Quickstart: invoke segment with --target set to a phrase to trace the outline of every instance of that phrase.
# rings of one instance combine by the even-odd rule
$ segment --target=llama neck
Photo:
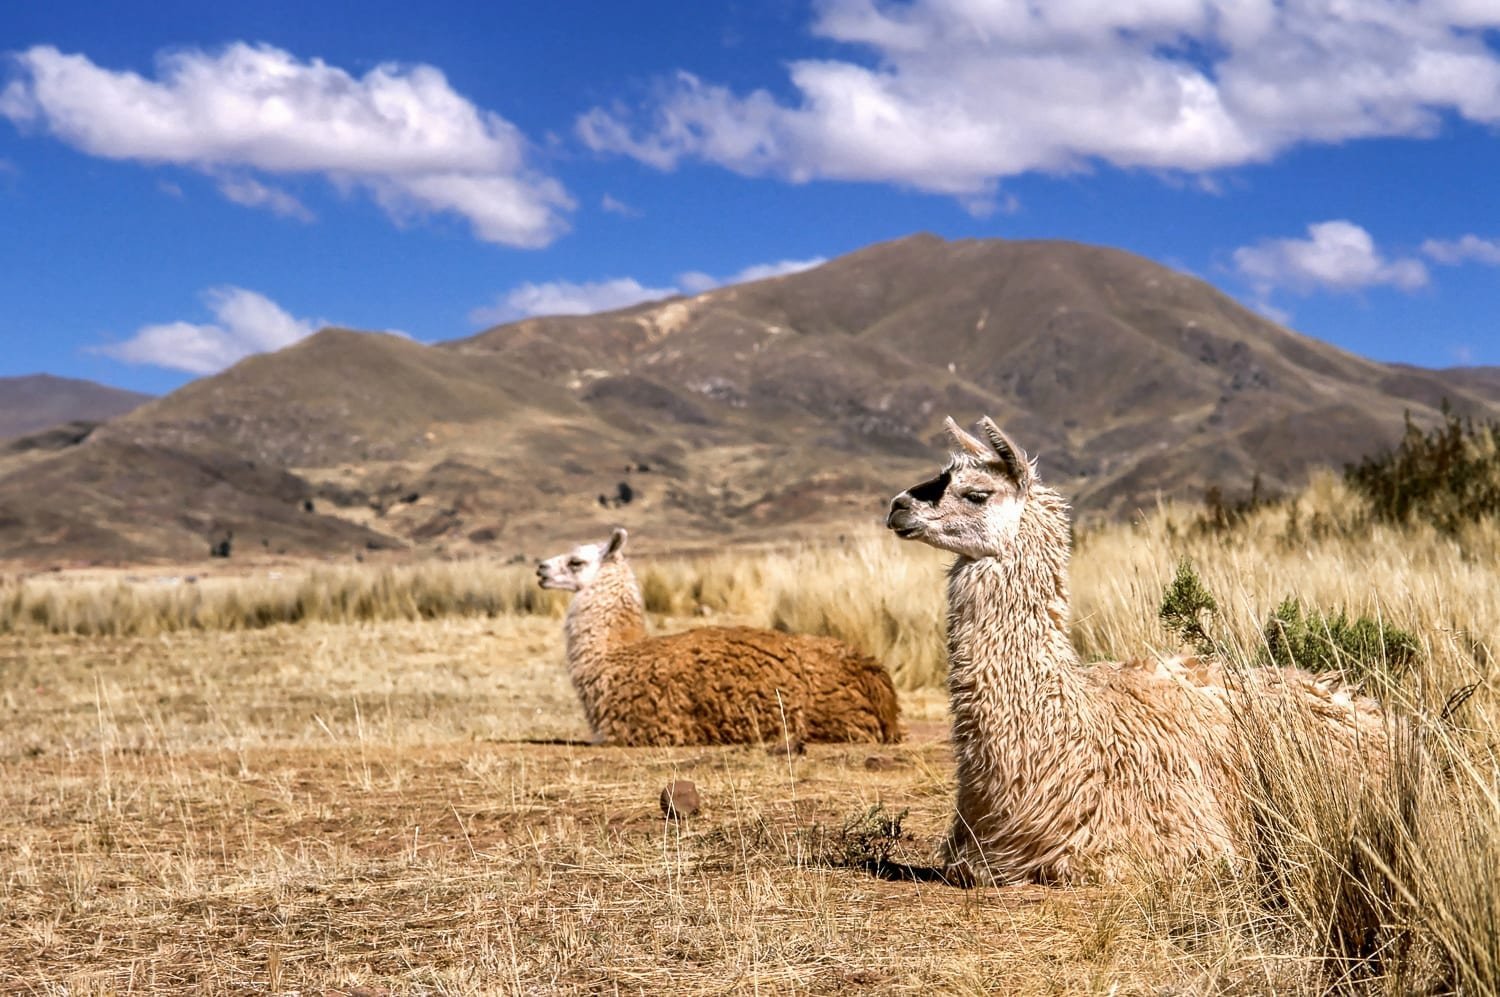
[[[998,751],[1022,738],[1033,744],[1050,736],[1068,737],[1079,731],[1086,705],[1076,654],[1068,637],[1068,542],[1066,510],[1059,495],[1037,489],[1023,514],[1016,543],[1007,557],[957,560],[949,573],[949,683],[953,712],[955,742],[991,746]]]
[[[604,563],[591,585],[573,596],[566,613],[565,632],[569,668],[575,677],[600,661],[614,649],[642,640],[646,636],[643,602],[640,590],[632,570],[621,556]]]

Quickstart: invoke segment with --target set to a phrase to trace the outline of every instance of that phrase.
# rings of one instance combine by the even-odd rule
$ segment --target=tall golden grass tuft
[[[861,648],[884,662],[899,689],[914,689],[942,684],[946,676],[946,601],[944,580],[946,557],[930,548],[907,544],[895,549],[890,537],[865,537],[840,547],[805,552],[797,559],[782,563],[766,578],[771,599],[766,625],[789,631],[829,634]],[[827,579],[826,587],[817,580]]]
[[[1401,722],[1391,730],[1389,774],[1355,771],[1332,764],[1327,740],[1302,719],[1253,701],[1241,702],[1236,718],[1250,777],[1255,868],[1244,877],[1216,883],[1212,899],[1176,897],[1182,910],[1207,903],[1228,924],[1212,944],[1216,961],[1242,949],[1270,950],[1306,969],[1296,988],[1357,992],[1500,992],[1500,757],[1500,717],[1493,652],[1500,629],[1500,539],[1493,520],[1470,524],[1454,536],[1418,524],[1404,529],[1378,524],[1360,500],[1332,476],[1320,477],[1299,497],[1252,510],[1231,530],[1204,530],[1198,509],[1164,506],[1134,525],[1108,527],[1083,536],[1076,559],[1077,642],[1088,657],[1117,657],[1151,646],[1173,650],[1153,611],[1181,558],[1194,564],[1220,607],[1207,626],[1220,654],[1238,668],[1267,661],[1266,620],[1283,598],[1373,619],[1417,634],[1420,647],[1414,667],[1375,661],[1364,686]]]
[[[254,576],[79,583],[45,576],[0,582],[0,633],[137,636],[188,630],[247,630],[287,623],[360,623],[462,616],[533,615],[560,616],[568,603],[566,594],[539,590],[531,567],[472,560],[374,568],[319,568],[282,577]],[[837,636],[888,663],[899,685],[908,689],[941,684],[944,674],[942,556],[871,532],[839,547],[799,546],[779,552],[642,559],[634,563],[648,612],[667,617],[726,616],[747,624]]]
[[[1296,989],[1368,993],[1494,993],[1500,986],[1500,886],[1492,875],[1500,856],[1500,812],[1496,806],[1497,768],[1493,757],[1483,760],[1472,735],[1450,717],[1405,714],[1389,733],[1390,771],[1333,763],[1326,736],[1307,719],[1252,700],[1240,703],[1235,716],[1247,767],[1253,868],[1224,874],[1207,888],[1212,897],[1174,895],[1179,922],[1187,911],[1217,904],[1221,935],[1211,947],[1219,958],[1254,938],[1269,953],[1303,968]]]
[[[467,562],[431,562],[408,566],[320,568],[286,574],[193,578],[172,577],[136,581],[82,582],[44,576],[0,581],[0,633],[37,633],[88,636],[143,636],[189,630],[248,630],[289,623],[346,623],[520,614],[561,615],[567,601],[558,593],[540,591],[529,567]]]

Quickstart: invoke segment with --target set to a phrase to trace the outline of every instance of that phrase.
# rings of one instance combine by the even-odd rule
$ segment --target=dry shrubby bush
[[[1470,420],[1460,418],[1444,400],[1441,424],[1424,431],[1407,415],[1403,438],[1397,447],[1345,468],[1346,480],[1369,500],[1371,513],[1382,520],[1399,523],[1426,522],[1447,533],[1457,532],[1463,524],[1500,514],[1500,422],[1487,422],[1477,426]]]
[[[883,803],[876,803],[865,809],[847,815],[837,829],[818,823],[812,824],[806,833],[807,852],[814,861],[837,867],[861,868],[877,871],[891,863],[899,846],[911,840],[911,834],[903,827],[910,808],[894,812],[887,810]]]

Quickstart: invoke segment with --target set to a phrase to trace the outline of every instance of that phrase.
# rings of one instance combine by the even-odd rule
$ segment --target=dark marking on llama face
[[[951,474],[946,470],[937,476],[912,487],[908,489],[906,494],[917,501],[931,505],[937,505],[941,500],[951,482]]]
[[[952,481],[950,470],[945,470],[937,476],[914,486],[893,498],[886,522],[887,527],[903,539],[915,539],[922,533],[921,518],[916,512],[917,503],[937,508]]]

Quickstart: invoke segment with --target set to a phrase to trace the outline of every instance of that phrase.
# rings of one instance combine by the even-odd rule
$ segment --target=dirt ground
[[[1126,889],[956,889],[937,882],[889,880],[831,859],[848,823],[877,804],[904,816],[891,858],[924,864],[950,813],[951,761],[939,693],[906,696],[910,737],[902,746],[811,745],[803,755],[766,747],[620,749],[591,746],[561,665],[561,632],[556,619],[504,618],[342,626],[318,625],[130,639],[1,638],[0,653],[0,992],[47,994],[144,993],[404,994],[409,993],[1178,993],[1220,989],[1230,968],[1203,965],[1188,940],[1151,926],[1150,899]],[[692,779],[703,797],[702,812],[680,823],[663,819],[657,795],[671,779]]]

